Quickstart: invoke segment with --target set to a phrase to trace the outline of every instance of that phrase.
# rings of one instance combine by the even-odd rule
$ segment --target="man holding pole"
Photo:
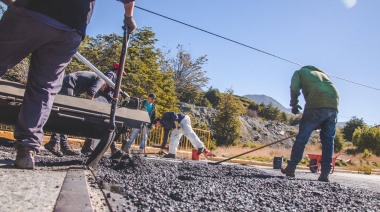
[[[15,167],[23,169],[34,169],[34,156],[39,150],[43,137],[43,128],[50,114],[55,95],[60,91],[65,68],[77,50],[83,38],[85,37],[87,25],[90,21],[96,0],[18,0],[14,1],[8,0],[0,0],[11,7],[4,13],[0,21],[0,78],[9,70],[30,54],[32,54],[30,64],[29,74],[22,106],[18,119],[15,126],[15,136],[17,153],[15,163]],[[133,17],[134,0],[120,0],[124,5],[125,10],[124,21],[124,25],[128,27],[128,33],[132,33],[136,27]]]
[[[280,170],[287,176],[294,177],[296,166],[302,159],[305,147],[312,132],[318,128],[320,128],[320,135],[322,146],[322,150],[321,173],[318,179],[320,181],[329,182],[329,175],[332,168],[332,158],[334,147],[334,141],[337,119],[339,98],[337,90],[329,78],[324,72],[313,66],[304,66],[293,74],[290,87],[291,91],[291,97],[290,106],[292,106],[292,114],[298,114],[302,108],[298,105],[298,98],[301,89],[306,101],[305,108],[299,127],[299,131],[292,149],[290,161],[288,163],[287,167]]]

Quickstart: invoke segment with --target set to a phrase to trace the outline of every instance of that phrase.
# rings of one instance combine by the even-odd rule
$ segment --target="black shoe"
[[[329,179],[329,175],[327,174],[328,175],[324,174],[321,173],[318,179],[318,181],[325,182],[330,182]]]
[[[287,168],[282,168],[281,171],[283,174],[286,174],[286,176],[291,177],[295,177],[295,173],[296,172],[292,171],[286,167]]]
[[[63,153],[59,150],[59,145],[58,143],[54,144],[54,143],[49,142],[44,145],[45,149],[52,153],[53,154],[59,157],[63,157]]]
[[[175,154],[169,153],[165,155],[164,158],[174,158],[177,156]]]
[[[120,150],[115,151],[117,152],[112,153],[111,157],[109,158],[112,159],[119,159],[127,155],[129,155],[124,152]]]
[[[205,148],[203,147],[199,148],[198,149],[197,155],[200,155],[204,152]]]

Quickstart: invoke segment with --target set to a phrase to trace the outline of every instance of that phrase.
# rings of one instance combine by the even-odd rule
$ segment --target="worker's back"
[[[298,93],[301,88],[306,102],[305,109],[326,108],[331,108],[338,109],[339,96],[337,90],[326,74],[322,71],[312,66],[304,66],[299,70],[295,72],[292,78],[291,89],[291,93]]]

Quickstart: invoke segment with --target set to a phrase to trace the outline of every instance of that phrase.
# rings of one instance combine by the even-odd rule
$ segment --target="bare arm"
[[[6,5],[9,6],[13,4],[15,0],[0,0],[2,2]]]

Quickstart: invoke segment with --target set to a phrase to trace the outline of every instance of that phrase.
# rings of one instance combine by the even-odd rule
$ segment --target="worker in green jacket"
[[[290,104],[293,114],[298,114],[302,108],[298,103],[298,96],[300,96],[300,90],[302,90],[306,103],[305,108],[299,127],[299,131],[292,149],[291,158],[286,168],[285,168],[280,171],[288,176],[294,177],[296,167],[302,159],[305,147],[312,132],[318,128],[321,128],[320,136],[322,147],[321,173],[318,179],[320,181],[329,182],[329,176],[332,166],[332,158],[334,147],[334,141],[337,119],[339,98],[337,90],[329,78],[326,73],[313,66],[304,66],[293,74],[290,87],[291,93],[291,99]]]

